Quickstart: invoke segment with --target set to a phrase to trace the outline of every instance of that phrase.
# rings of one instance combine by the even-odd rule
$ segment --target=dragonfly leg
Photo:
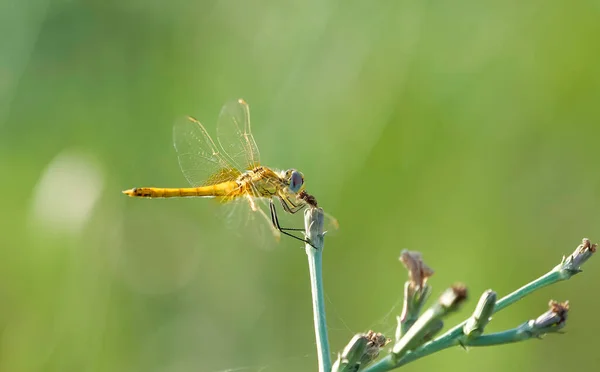
[[[284,195],[285,196],[278,195],[280,201],[282,206],[285,211],[291,214],[294,214],[298,212],[303,209],[306,205],[305,203],[298,204],[296,205],[289,197]],[[300,230],[304,230],[302,229],[297,229]]]
[[[297,205],[293,204],[293,202],[287,198],[279,198],[280,201],[284,210],[289,213],[291,214],[295,214],[296,213],[305,207],[305,205]],[[300,228],[283,228],[284,230],[291,231],[303,231],[306,229]],[[286,203],[289,202],[294,207],[291,207]]]
[[[286,195],[280,195],[280,200],[284,209],[289,213],[294,214],[298,212],[303,209],[306,205],[306,203],[302,202],[303,203],[296,204]]]
[[[314,248],[317,249],[308,239],[299,237],[287,231],[302,231],[305,229],[285,228],[281,227],[277,216],[277,212],[275,206],[272,199],[271,199],[269,204],[270,208],[270,212],[273,226],[283,234],[310,245]]]

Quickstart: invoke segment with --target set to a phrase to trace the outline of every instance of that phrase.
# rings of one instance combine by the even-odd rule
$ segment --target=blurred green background
[[[243,234],[235,235],[215,216],[220,206],[207,200],[140,200],[126,198],[120,190],[140,186],[185,186],[170,135],[174,118],[187,114],[197,116],[213,135],[221,105],[240,96],[250,103],[254,133],[265,165],[303,170],[308,189],[341,224],[337,236],[326,239],[324,273],[332,352],[340,351],[354,333],[374,329],[392,336],[405,274],[397,259],[402,248],[420,250],[433,270],[434,296],[458,280],[469,285],[471,301],[449,324],[466,317],[482,291],[493,287],[501,296],[546,272],[574,249],[583,237],[600,241],[598,149],[600,109],[600,3],[596,1],[461,1],[445,2],[413,1],[361,2],[331,1],[197,1],[1,0],[0,5],[0,241],[0,371],[313,371],[316,364],[306,257],[298,242],[283,238],[276,250],[262,250]],[[596,350],[599,263],[592,259],[583,275],[536,293],[497,315],[489,328],[498,332],[544,313],[549,299],[572,301],[566,335],[501,347],[445,351],[407,366],[408,371],[460,368],[465,371],[561,371],[577,362],[578,370],[595,371],[600,358]]]

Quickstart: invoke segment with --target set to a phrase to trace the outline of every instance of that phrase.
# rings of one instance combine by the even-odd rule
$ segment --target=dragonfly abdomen
[[[240,187],[236,181],[229,181],[217,184],[191,188],[167,188],[147,187],[135,188],[128,190],[122,192],[131,197],[154,198],[188,197],[220,197],[229,195],[236,189]]]

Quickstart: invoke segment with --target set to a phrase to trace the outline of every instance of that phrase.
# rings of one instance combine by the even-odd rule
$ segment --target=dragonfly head
[[[289,188],[293,193],[297,193],[303,188],[304,184],[304,178],[302,173],[294,169],[288,169],[285,173],[285,177],[288,182],[289,186]]]

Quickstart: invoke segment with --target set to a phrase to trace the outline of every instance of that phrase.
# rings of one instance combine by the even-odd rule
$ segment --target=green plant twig
[[[382,334],[371,331],[366,332],[368,333],[360,333],[355,335],[344,349],[338,356],[332,367],[332,372],[356,372],[360,370],[360,368],[368,364],[378,357],[380,350],[392,340],[387,338]]]
[[[414,345],[422,341],[426,334],[436,327],[437,321],[451,312],[456,310],[459,304],[466,299],[466,288],[459,286],[455,286],[446,290],[440,297],[437,302],[423,313],[413,325],[395,344],[392,349],[392,358],[397,360],[411,350]]]
[[[322,276],[322,256],[324,243],[323,218],[324,220],[323,211],[320,207],[311,207],[305,209],[305,223],[306,237],[310,244],[306,243],[305,249],[308,259],[311,288],[313,313],[319,368],[319,372],[329,372],[331,369],[331,362],[324,303],[324,296]]]
[[[505,333],[483,336],[479,338],[471,338],[465,334],[464,326],[469,322],[466,320],[437,338],[420,346],[398,358],[393,353],[383,358],[374,364],[365,368],[363,372],[378,372],[391,370],[431,354],[456,345],[471,346],[482,346],[517,341],[541,334],[550,330],[542,327],[535,328],[532,321]],[[560,281],[569,279],[574,275],[581,272],[580,266],[588,260],[596,250],[597,245],[593,244],[586,238],[582,242],[571,255],[562,259],[561,263],[544,275],[509,294],[496,302],[493,311],[495,313],[507,307],[533,292],[537,290]],[[555,332],[555,327],[550,329]],[[564,321],[560,326],[564,326]],[[529,333],[529,337],[525,336]]]
[[[518,342],[534,338],[540,338],[549,333],[553,333],[560,332],[562,328],[566,325],[567,314],[569,309],[568,301],[561,303],[554,301],[550,301],[549,306],[549,310],[542,314],[536,319],[527,321],[519,326],[510,330],[480,336],[469,339],[463,346],[477,347],[475,346],[491,346]]]

